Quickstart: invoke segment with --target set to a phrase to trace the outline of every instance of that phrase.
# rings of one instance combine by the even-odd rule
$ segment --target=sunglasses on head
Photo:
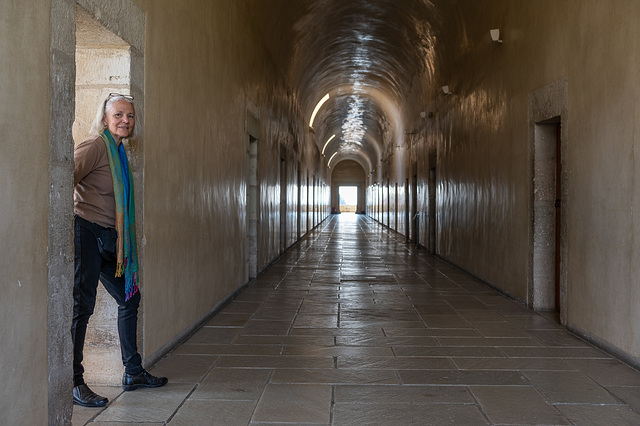
[[[129,101],[129,102],[133,101],[134,97],[130,95],[126,95],[117,93],[110,93],[107,99],[107,101],[112,98],[117,97],[121,97]]]

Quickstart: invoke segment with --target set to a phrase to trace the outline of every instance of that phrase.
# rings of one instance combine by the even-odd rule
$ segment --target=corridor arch
[[[356,211],[358,213],[364,212],[366,204],[366,199],[365,195],[366,187],[366,177],[364,169],[359,163],[353,160],[341,160],[333,169],[331,175],[331,203],[332,211],[339,212],[339,186],[355,186],[358,190],[358,199]]]

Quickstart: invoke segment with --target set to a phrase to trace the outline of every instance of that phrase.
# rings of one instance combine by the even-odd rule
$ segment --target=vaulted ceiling
[[[323,152],[327,161],[336,153],[333,165],[342,159],[350,159],[360,162],[369,173],[381,157],[385,142],[400,140],[405,126],[403,113],[409,100],[425,90],[434,73],[436,31],[440,24],[440,11],[430,0],[284,0],[263,2],[254,13],[260,16],[265,26],[261,31],[270,33],[267,42],[275,60],[286,62],[288,76],[309,121],[319,102],[328,94],[329,98],[317,111],[312,127],[318,149]],[[284,52],[290,52],[290,57],[279,57]]]

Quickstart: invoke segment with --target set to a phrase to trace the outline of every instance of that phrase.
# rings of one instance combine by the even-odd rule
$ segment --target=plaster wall
[[[3,136],[0,145],[0,238],[2,245],[0,260],[2,298],[0,302],[0,363],[0,410],[3,424],[47,424],[48,372],[48,328],[47,324],[48,268],[49,155],[49,74],[50,58],[48,30],[50,22],[49,1],[2,1],[0,5],[0,89],[4,99],[0,106],[0,130]]]
[[[526,301],[529,241],[529,201],[528,92],[562,78],[566,73],[566,62],[562,56],[567,46],[567,33],[560,30],[562,21],[568,18],[568,3],[554,3],[553,13],[548,13],[542,2],[518,4],[517,8],[506,0],[480,4],[461,1],[459,10],[446,10],[452,27],[439,48],[441,61],[436,74],[436,84],[428,102],[434,113],[427,126],[425,141],[419,148],[417,159],[419,212],[428,212],[428,175],[430,167],[429,155],[434,149],[437,153],[437,220],[436,253],[521,300]],[[504,44],[492,43],[488,34],[489,28],[501,28]],[[428,241],[426,215],[420,215],[420,241]],[[438,87],[446,83],[455,94],[444,97]]]
[[[145,139],[144,238],[141,243],[145,246],[144,306],[144,353],[146,357],[159,353],[202,321],[228,297],[248,282],[245,271],[247,138],[246,117],[249,112],[259,127],[257,163],[258,221],[257,237],[258,270],[264,269],[281,253],[283,240],[288,247],[297,235],[297,173],[309,177],[309,188],[302,192],[303,197],[309,193],[310,206],[301,207],[310,214],[309,227],[316,225],[328,213],[328,200],[320,194],[326,171],[317,168],[319,154],[299,125],[304,121],[282,78],[281,67],[264,49],[260,39],[269,35],[259,33],[247,2],[210,1],[151,1],[139,0],[139,4],[146,13]],[[287,198],[285,236],[281,236],[280,207],[281,185],[285,185]],[[281,180],[279,165],[283,154],[287,172]]]
[[[410,206],[407,202],[408,189],[407,180],[410,175],[411,166],[406,143],[400,143],[396,141],[393,142],[392,153],[389,157],[388,161],[389,165],[389,183],[390,187],[389,192],[391,196],[389,212],[389,226],[397,232],[403,235],[407,236],[407,210]]]
[[[570,207],[568,211],[568,269],[567,308],[569,325],[607,344],[611,344],[633,357],[636,366],[640,357],[640,334],[638,328],[640,317],[640,292],[637,279],[640,275],[638,238],[640,225],[635,213],[640,207],[640,167],[636,153],[640,147],[640,82],[637,71],[640,66],[640,3],[633,1],[602,2],[592,1],[583,2],[575,1],[575,24],[567,54],[569,81],[569,185]]]
[[[515,2],[499,0],[483,1],[438,2],[446,19],[439,41],[433,93],[425,93],[421,103],[435,113],[422,130],[416,152],[419,187],[419,211],[428,211],[428,190],[429,150],[437,152],[437,254],[527,304],[531,223],[533,166],[529,133],[529,95],[563,80],[568,88],[568,110],[562,119],[565,169],[566,256],[563,260],[567,295],[562,308],[567,326],[639,365],[640,337],[635,326],[640,318],[640,295],[637,289],[638,247],[635,237],[640,229],[634,214],[638,207],[638,166],[635,154],[640,138],[638,131],[640,88],[637,72],[640,61],[640,2],[559,1]],[[492,43],[487,33],[490,28],[501,28],[503,44]],[[436,88],[448,83],[454,95],[444,96]],[[426,229],[422,226],[420,239],[424,241]]]

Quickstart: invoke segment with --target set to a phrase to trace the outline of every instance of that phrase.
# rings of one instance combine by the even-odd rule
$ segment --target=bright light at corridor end
[[[330,141],[334,139],[336,135],[334,133],[326,142],[322,150],[322,154],[324,157],[325,150]]]
[[[310,120],[309,127],[313,127],[313,123],[316,115],[319,110],[324,103],[329,99],[329,94],[327,93],[318,103],[315,108],[313,112]]]

